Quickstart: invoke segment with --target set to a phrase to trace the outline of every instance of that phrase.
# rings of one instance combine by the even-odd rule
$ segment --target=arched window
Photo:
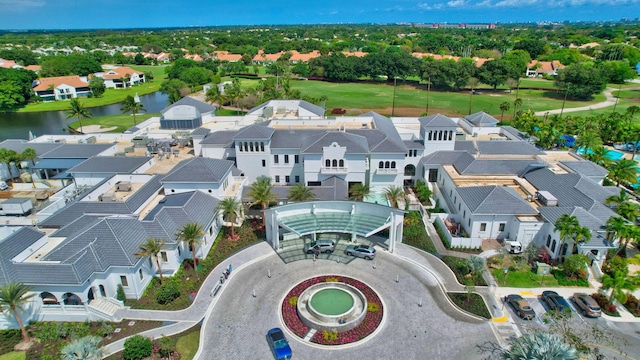
[[[340,168],[344,167],[344,161],[345,160],[341,159],[339,161],[339,167],[342,167]]]
[[[332,162],[328,159],[326,159],[325,162],[325,167],[330,167],[331,163]]]
[[[432,137],[433,131],[430,130],[428,133],[428,140],[432,140]]]
[[[453,138],[453,132],[451,131],[449,131],[449,135],[448,140],[452,140]]]
[[[379,163],[379,167],[381,170],[384,166],[384,163],[385,162],[381,161]]]
[[[438,140],[442,140],[443,135],[443,131],[439,131],[438,134]]]
[[[332,165],[334,168],[338,166],[337,160],[335,159],[332,160]]]
[[[259,151],[259,143],[257,142],[255,142],[255,150],[256,152]]]
[[[397,162],[393,161],[391,163],[391,168],[394,169],[396,168],[396,163]]]
[[[62,297],[64,305],[83,305],[82,301],[81,301],[80,297],[73,293],[64,293]]]
[[[549,247],[551,242],[551,235],[548,235],[547,237],[546,246]]]
[[[389,168],[390,167],[390,163],[391,162],[387,161],[385,163],[385,168]]]
[[[41,298],[44,305],[59,305],[59,303],[56,297],[56,296],[49,292],[43,292],[40,294],[40,298]]]
[[[238,147],[240,152],[243,152],[242,142],[240,142]]]
[[[244,142],[244,151],[246,152],[250,151],[248,149],[248,143],[246,142]]]
[[[261,142],[260,145],[260,151],[264,152],[265,151],[264,148],[264,142]]]
[[[254,152],[254,144],[253,142],[249,142],[250,151],[253,152]]]
[[[404,174],[406,176],[415,176],[415,166],[411,164],[410,164],[406,166],[405,165]]]
[[[553,254],[555,252],[556,244],[556,240],[554,239],[551,246],[551,249],[550,249]]]

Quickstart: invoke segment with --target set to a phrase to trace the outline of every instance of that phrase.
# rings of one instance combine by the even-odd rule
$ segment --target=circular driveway
[[[497,341],[488,321],[479,321],[456,310],[444,299],[434,278],[423,269],[384,251],[378,251],[376,262],[357,259],[347,264],[326,260],[302,260],[286,264],[275,254],[246,266],[231,276],[218,296],[218,300],[211,313],[206,316],[201,336],[202,359],[274,359],[266,340],[266,332],[273,327],[281,327],[288,338],[295,358],[306,359],[346,358],[353,359],[469,359],[482,357],[475,345]],[[378,331],[360,343],[343,347],[325,347],[311,344],[291,334],[282,323],[279,312],[281,303],[289,290],[300,281],[322,274],[338,274],[352,277],[364,282],[377,291],[385,305],[385,318]]]

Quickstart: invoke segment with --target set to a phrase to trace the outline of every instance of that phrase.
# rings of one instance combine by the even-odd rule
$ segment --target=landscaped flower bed
[[[373,333],[380,324],[383,316],[383,306],[381,301],[376,292],[367,285],[355,279],[337,275],[324,275],[308,279],[296,285],[286,296],[282,304],[282,313],[285,324],[294,334],[302,338],[306,336],[309,331],[308,327],[302,323],[297,313],[297,299],[302,292],[309,287],[316,284],[329,281],[336,281],[350,285],[361,291],[366,298],[368,303],[368,309],[364,319],[360,324],[351,330],[340,333],[327,333],[319,331],[312,337],[311,341],[318,344],[325,345],[341,345],[356,342],[363,339]]]

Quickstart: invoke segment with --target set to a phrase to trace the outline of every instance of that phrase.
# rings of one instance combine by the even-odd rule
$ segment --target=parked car
[[[594,317],[601,317],[601,310],[597,302],[590,296],[585,293],[575,293],[573,296],[574,301],[579,308],[580,308],[582,312],[585,316]]]
[[[507,296],[507,301],[513,308],[516,313],[523,319],[527,320],[531,320],[535,317],[535,313],[530,305],[527,300],[519,295],[513,294]]]
[[[284,335],[284,334],[280,328],[274,328],[269,330],[266,337],[269,345],[273,353],[275,358],[279,360],[284,359],[291,359],[292,355],[292,351]]]
[[[555,310],[555,311],[571,313],[571,307],[567,300],[554,291],[543,291],[541,297],[543,301],[547,304],[550,310]]]
[[[335,249],[335,244],[333,241],[329,240],[318,240],[311,242],[305,250],[306,254],[311,254],[316,253],[314,254],[325,253],[330,253],[334,251]]]
[[[363,245],[351,245],[346,248],[345,253],[350,256],[355,256],[369,260],[374,259],[376,251],[373,246]]]

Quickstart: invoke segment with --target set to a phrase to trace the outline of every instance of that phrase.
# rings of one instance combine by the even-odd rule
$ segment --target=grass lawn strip
[[[21,351],[19,352],[13,352],[2,355],[0,355],[0,360],[24,360],[26,359],[26,355],[25,352]]]
[[[109,115],[91,118],[87,119],[83,119],[82,124],[83,126],[92,125],[100,125],[101,128],[108,128],[117,127],[107,132],[112,133],[121,133],[134,126],[133,117],[131,114],[118,114],[116,115]],[[154,116],[160,116],[160,113],[145,113],[136,115],[136,123],[138,124]],[[77,120],[69,124],[70,129],[71,128],[79,130],[80,124]]]
[[[192,360],[199,347],[199,341],[201,325],[197,325],[181,333],[169,336],[176,341],[176,351],[179,355],[179,360]],[[122,360],[123,351],[120,351],[105,358],[105,360]],[[154,352],[152,356],[146,359],[162,359]],[[155,345],[159,339],[159,337],[153,340]],[[178,358],[174,353],[173,360]]]
[[[447,294],[452,301],[459,307],[463,310],[487,319],[492,319],[491,315],[485,303],[483,297],[476,293],[466,294],[468,293],[460,293],[448,292]]]

